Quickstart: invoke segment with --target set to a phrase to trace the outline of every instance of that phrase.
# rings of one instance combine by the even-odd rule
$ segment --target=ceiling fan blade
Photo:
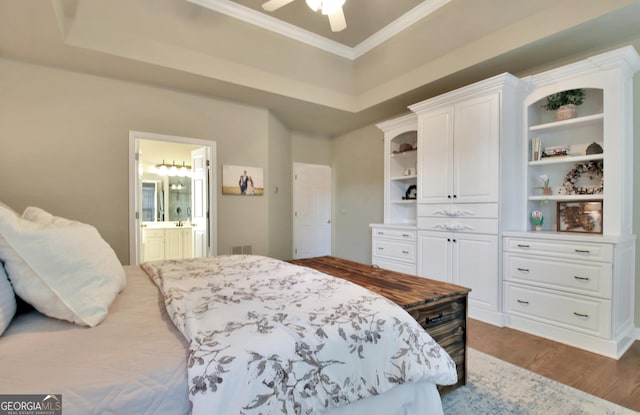
[[[345,17],[342,8],[340,8],[336,11],[328,15],[329,20],[332,32],[338,32],[344,30],[347,26]]]
[[[276,10],[294,1],[295,0],[270,0],[262,4],[262,8],[267,11],[271,12]]]

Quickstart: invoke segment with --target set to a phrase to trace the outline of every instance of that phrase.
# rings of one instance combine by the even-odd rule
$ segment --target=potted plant
[[[547,96],[546,102],[542,107],[547,110],[556,111],[556,119],[558,121],[577,117],[576,116],[576,107],[584,102],[585,89],[575,89],[571,90],[566,90]]]

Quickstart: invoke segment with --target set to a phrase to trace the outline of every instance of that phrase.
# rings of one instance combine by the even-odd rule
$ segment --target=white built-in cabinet
[[[418,156],[417,143],[417,126],[415,113],[376,125],[384,132],[384,223],[372,225],[372,264],[381,268],[416,275],[416,211],[417,202],[416,195],[418,178],[417,173]]]
[[[521,223],[510,232],[504,232],[504,311],[506,324],[515,328],[618,359],[635,339],[634,324],[635,236],[632,232],[633,150],[633,74],[640,69],[640,58],[632,47],[626,47],[527,78],[530,89],[523,106],[524,118],[522,139],[526,145],[521,153],[522,199]],[[556,121],[553,112],[541,108],[548,96],[562,91],[584,89],[584,103],[578,106],[576,117]],[[566,157],[535,157],[536,146],[528,147],[540,140],[542,149],[556,146],[569,147]],[[528,218],[533,210],[542,212],[544,221],[538,232]],[[541,193],[541,176],[547,177],[552,190],[550,195]],[[594,153],[586,150],[595,142],[603,151]],[[573,184],[566,177],[574,177]]]
[[[503,160],[506,154],[516,154],[519,147],[518,131],[520,80],[509,74],[502,74],[411,106],[418,118],[418,194],[417,217],[417,271],[420,276],[462,285],[471,289],[469,296],[469,316],[502,326],[501,293],[501,241],[499,236],[503,220],[508,221],[514,211],[503,211],[503,201],[515,184],[507,175]]]
[[[633,205],[633,76],[640,68],[640,58],[633,47],[625,47],[542,73],[520,79],[505,73],[410,106],[413,114],[379,124],[385,135],[385,223],[372,225],[372,259],[378,266],[470,287],[468,316],[497,325],[504,325],[618,359],[634,341],[635,239],[632,229]],[[559,92],[583,88],[585,95],[575,118],[556,120],[553,112],[542,108],[548,96]],[[534,157],[536,140],[546,147],[569,148],[563,157]],[[411,141],[414,133],[417,137],[416,149],[405,154],[393,146]],[[539,230],[530,220],[531,211],[540,211],[545,219]],[[402,200],[403,191],[411,185],[416,185],[416,200]],[[552,194],[543,194],[541,177],[549,178]],[[591,147],[602,148],[602,152],[587,151]],[[573,186],[564,183],[573,175]]]

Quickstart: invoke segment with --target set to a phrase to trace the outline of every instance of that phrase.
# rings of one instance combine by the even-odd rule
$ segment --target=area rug
[[[553,415],[617,415],[638,414],[636,412],[539,375],[473,349],[468,348],[468,378],[466,386],[459,388],[443,397],[444,415],[462,415],[466,414],[481,415],[489,414],[530,415],[536,414]]]

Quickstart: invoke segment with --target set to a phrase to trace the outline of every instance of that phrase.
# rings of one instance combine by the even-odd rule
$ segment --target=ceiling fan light
[[[324,0],[320,3],[322,3],[322,13],[323,15],[327,15],[332,14],[342,7],[345,2],[345,0]]]
[[[319,10],[322,4],[322,0],[306,0],[307,5],[311,8],[314,12]]]

